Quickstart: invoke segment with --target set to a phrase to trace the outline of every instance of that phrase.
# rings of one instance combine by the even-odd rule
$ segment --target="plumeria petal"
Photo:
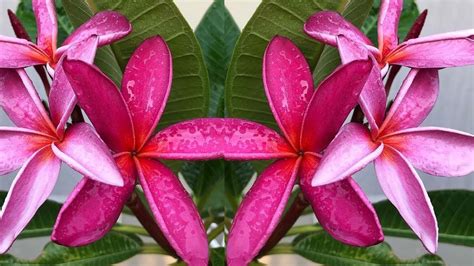
[[[398,44],[398,28],[399,22],[403,7],[403,0],[382,0],[381,2],[379,14],[378,19],[378,37],[379,49],[382,53],[382,55],[386,55],[396,48]]]
[[[89,20],[74,31],[65,41],[63,45],[67,45],[87,39],[91,36],[95,35],[99,37],[99,46],[108,45],[124,37],[130,33],[132,29],[132,27],[126,17],[117,12],[113,11],[103,11],[96,14]]]
[[[273,130],[257,123],[240,119],[203,118],[190,120],[175,124],[157,133],[145,146],[140,152],[140,156],[146,156],[161,159],[197,159],[197,160],[222,158],[240,160],[269,159],[296,156],[294,150],[287,144],[286,140]]]
[[[26,40],[4,36],[0,36],[0,68],[22,68],[37,65],[47,64],[50,59],[49,56],[42,51],[39,47],[32,43]]]
[[[375,168],[379,182],[386,196],[398,210],[401,215],[414,232],[421,240],[428,251],[432,253],[436,253],[438,236],[438,228],[436,219],[431,202],[425,189],[418,175],[413,168],[399,152],[389,147],[385,147],[384,151],[380,157],[375,162]]]
[[[55,4],[53,0],[32,0],[32,7],[35,15],[38,34],[37,41],[38,46],[48,54],[52,58],[54,57],[54,53],[56,49],[57,45],[57,34],[58,28],[56,14]]]
[[[439,88],[439,80],[438,71],[435,69],[414,69],[409,72],[407,77],[404,81],[394,101],[380,130],[382,135],[408,128],[416,127],[420,125],[428,115],[432,109],[438,96]]]
[[[265,52],[263,66],[263,76],[265,91],[274,116],[280,128],[292,145],[297,149],[300,143],[300,135],[304,113],[314,92],[312,76],[311,72],[304,56],[297,46],[288,39],[283,37],[277,36],[272,39]]]
[[[258,253],[268,239],[275,228],[283,212],[292,190],[296,177],[299,166],[300,158],[279,160],[270,165],[257,179],[243,200],[236,214],[231,227],[227,244],[227,262],[229,266],[247,265]]]
[[[314,188],[311,184],[311,180],[318,166],[319,159],[316,156],[305,154],[301,167],[299,171],[301,189],[307,201],[309,201],[316,216],[319,222],[328,233],[336,239],[346,244],[364,247],[374,245],[382,241],[384,237],[377,215],[371,203],[356,182],[350,177],[335,183]]]
[[[319,186],[329,184],[333,182],[341,180],[351,175],[360,170],[379,156],[383,150],[383,144],[374,142],[372,141],[370,133],[363,125],[356,123],[349,123],[342,128],[341,131],[331,143],[325,151],[318,168],[312,180],[312,186]]]
[[[129,155],[124,155],[114,158],[125,182],[123,187],[112,186],[84,177],[75,188],[63,205],[56,221],[51,237],[53,241],[59,244],[67,246],[80,246],[87,245],[100,239],[114,226],[117,221],[126,202],[130,197],[135,186],[135,169],[134,162]]]
[[[154,131],[157,124],[165,107],[168,96],[170,92],[172,77],[172,61],[171,54],[167,45],[159,35],[146,40],[137,48],[128,62],[122,82],[122,94],[129,108],[135,130],[137,149],[140,149]]]
[[[136,160],[137,168],[139,175],[139,179],[156,221],[167,239],[180,257],[189,265],[203,266],[207,266],[209,257],[208,250],[207,236],[199,214],[191,198],[173,172],[159,162],[154,160],[142,158]]]
[[[107,146],[99,138],[91,126],[85,123],[78,123],[80,124],[75,124],[68,128],[62,141],[52,145],[52,148],[55,154],[74,169],[83,174],[96,181],[102,182],[106,184],[118,186],[123,186],[124,182],[119,172]]]
[[[403,43],[395,50],[387,56],[387,63],[406,66],[414,68],[439,68],[461,66],[470,65],[474,64],[474,29],[447,33],[412,39]]]
[[[23,69],[14,70],[12,69],[0,69],[0,105],[9,117],[17,126],[30,129],[48,134],[55,135],[55,130],[31,81]]]
[[[406,157],[409,162],[419,169],[432,175],[441,176],[459,176],[466,175],[474,171],[474,136],[463,132],[449,129],[430,127],[409,129],[397,132],[384,139],[384,143],[396,149]]]
[[[120,92],[112,81],[96,67],[81,61],[65,59],[62,65],[66,75],[78,99],[79,104],[85,112],[101,137],[110,148],[115,152],[130,151],[134,149],[134,134],[130,114],[123,98]]]
[[[52,139],[48,136],[38,132],[27,129],[8,127],[0,127],[0,176],[11,172],[21,167],[25,161],[39,149],[51,143]]]
[[[62,67],[62,63],[63,59],[62,58],[55,70],[55,73],[49,97],[51,118],[58,131],[63,131],[66,123],[70,116],[77,102],[76,96],[66,76]],[[75,44],[67,52],[68,59],[74,59],[83,61],[92,65],[98,45],[98,37],[93,36],[83,41]]]
[[[0,213],[0,253],[5,253],[9,248],[15,239],[26,226],[33,217],[35,213],[38,209],[50,195],[53,189],[59,174],[60,166],[60,160],[56,157],[48,146],[39,150],[31,156],[18,173],[6,198]]]
[[[320,42],[331,45],[332,46],[336,46],[336,39],[338,35],[343,35],[352,40],[358,42],[371,46],[373,45],[370,40],[355,26],[349,22],[343,17],[338,13],[334,11],[322,11],[314,14],[308,19],[304,25],[304,30],[306,34]]]
[[[373,67],[373,61],[369,59],[363,61],[359,60],[351,62],[340,67],[320,84],[313,96],[306,112],[303,125],[301,141],[301,146],[304,150],[318,153],[324,149],[335,136],[351,110],[356,106],[359,96],[367,81]]]

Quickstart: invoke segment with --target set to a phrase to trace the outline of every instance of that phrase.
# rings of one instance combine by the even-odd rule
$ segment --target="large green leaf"
[[[326,233],[320,232],[297,237],[293,243],[293,251],[309,260],[322,264],[333,265],[444,265],[442,259],[434,255],[425,255],[413,260],[402,260],[395,255],[388,244],[383,243],[367,248],[361,248],[345,245],[335,240]]]
[[[92,265],[96,266],[109,265],[123,261],[139,253],[142,249],[143,242],[137,237],[133,235],[115,232],[111,232],[102,239],[87,246],[76,248],[70,248],[51,243],[47,243],[39,257],[33,260],[23,260],[10,255],[0,256],[0,264],[17,265],[36,265],[40,264],[47,265]]]
[[[262,58],[268,42],[276,35],[281,35],[290,38],[302,50],[312,69],[317,65],[323,46],[306,36],[303,30],[303,25],[309,16],[318,11],[330,9],[339,11],[348,16],[349,20],[358,20],[363,21],[372,7],[372,0],[311,0],[297,1],[275,0],[264,0],[260,5],[242,32],[234,51],[226,82],[226,106],[230,116],[246,118],[259,122],[276,129],[276,123],[271,113],[264,93],[262,79]]]
[[[474,247],[474,192],[465,190],[443,190],[441,191],[433,191],[428,193],[433,205],[437,217],[439,229],[439,241],[454,244]],[[384,231],[385,235],[402,237],[417,238],[414,234],[408,227],[395,208],[389,201],[383,201],[378,203],[374,204]]]
[[[225,249],[223,248],[213,248],[215,249],[211,249],[211,265],[214,266],[225,266]]]
[[[226,162],[225,169],[225,193],[229,202],[232,207],[232,211],[236,211],[242,197],[243,191],[247,185],[250,181],[255,172],[254,168],[250,162],[244,162],[233,161],[229,162]]]
[[[225,79],[234,47],[240,34],[240,30],[225,6],[223,0],[215,0],[213,4],[208,9],[195,31],[196,36],[202,48],[205,61],[209,75],[211,89],[209,107],[209,116],[223,116],[223,107]]]
[[[169,99],[159,125],[162,128],[185,119],[206,116],[208,111],[209,91],[209,81],[201,50],[192,30],[185,20],[172,0],[152,0],[130,1],[100,0],[88,0],[89,7],[95,12],[103,10],[115,10],[126,16],[133,25],[133,32],[124,39],[112,44],[112,49],[118,62],[123,71],[132,53],[142,41],[151,36],[160,35],[164,38],[169,46],[173,56],[173,84]]]

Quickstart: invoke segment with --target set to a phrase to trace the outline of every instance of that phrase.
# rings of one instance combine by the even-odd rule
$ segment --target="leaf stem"
[[[321,226],[317,225],[304,225],[300,226],[295,226],[290,229],[285,236],[286,237],[300,234],[305,233],[316,232],[323,231],[323,229]]]
[[[286,254],[294,254],[294,250],[292,245],[290,244],[280,244],[278,245],[277,245],[272,249],[268,252],[267,251],[266,255]]]
[[[157,254],[166,255],[170,255],[168,252],[161,247],[157,245],[153,244],[144,244],[142,248],[141,254]]]
[[[213,240],[223,232],[225,227],[225,222],[221,223],[214,229],[210,232],[209,231],[208,237],[208,241],[209,243]]]
[[[132,225],[117,225],[113,227],[112,230],[118,232],[131,233],[143,236],[147,236],[150,237],[150,235],[143,227]]]

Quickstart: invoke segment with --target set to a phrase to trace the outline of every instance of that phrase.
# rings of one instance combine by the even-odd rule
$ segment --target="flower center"
[[[138,155],[138,151],[134,150],[132,150],[131,153],[132,156],[134,157]]]

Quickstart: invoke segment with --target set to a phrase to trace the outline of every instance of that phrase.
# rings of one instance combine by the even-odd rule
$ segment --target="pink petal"
[[[459,176],[466,175],[474,171],[474,136],[458,131],[449,129],[429,127],[409,129],[395,133],[383,140],[385,144],[395,148],[407,158],[407,160],[417,168],[432,175],[441,176]]]
[[[318,165],[319,158],[311,155],[305,155],[299,172],[300,180],[300,186],[305,197],[310,203],[314,211],[319,222],[328,233],[336,239],[346,244],[364,247],[374,245],[382,241],[384,237],[377,215],[371,203],[354,180],[350,177],[335,183],[314,188],[311,184],[311,180]]]
[[[0,68],[22,68],[37,65],[41,65],[46,64],[50,60],[47,54],[34,44],[26,40],[4,36],[0,36]]]
[[[314,94],[309,106],[305,114],[301,140],[301,146],[304,150],[318,153],[325,148],[334,137],[350,112],[356,105],[360,94],[366,83],[373,67],[373,63],[370,59],[362,61],[354,61],[340,67],[321,83]]]
[[[49,95],[50,111],[52,120],[58,131],[64,130],[65,125],[71,114],[77,102],[76,96],[63,70],[62,65],[63,60],[61,60],[56,67],[51,90]],[[68,59],[74,59],[83,61],[90,64],[93,63],[98,44],[98,39],[95,35],[72,46],[67,52]]]
[[[246,265],[257,255],[268,239],[275,228],[283,212],[292,190],[296,177],[300,159],[295,158],[279,160],[270,165],[257,179],[241,203],[232,223],[227,244],[227,262],[229,266]]]
[[[90,244],[102,238],[115,224],[120,215],[124,205],[131,195],[135,186],[135,169],[133,160],[126,154],[115,159],[125,183],[123,187],[110,186],[84,177],[75,188],[62,207],[55,224],[51,237],[53,241],[59,244],[67,246],[81,246]]]
[[[156,221],[167,239],[180,257],[189,265],[207,265],[209,255],[207,237],[202,221],[196,208],[191,198],[173,172],[157,161],[143,158],[136,160],[140,181]]]
[[[84,175],[96,181],[102,182],[106,184],[118,186],[123,186],[124,183],[122,177],[108,148],[100,139],[92,127],[85,123],[81,123],[77,124],[74,124],[68,128],[62,141],[53,144],[52,148],[55,154],[74,169]]]
[[[379,127],[382,123],[385,115],[386,101],[386,94],[379,67],[375,62],[366,84],[360,95],[359,103],[369,123],[372,130],[377,133]],[[343,36],[338,36],[338,47],[342,62],[345,64],[356,60],[365,59],[370,55],[367,49],[361,45],[354,42]]]
[[[48,145],[53,141],[50,137],[38,132],[26,129],[20,128],[0,127],[0,176],[11,172],[19,168],[31,156],[38,150],[43,147]]]
[[[398,210],[401,215],[414,232],[421,240],[428,251],[435,254],[437,248],[438,228],[436,219],[431,202],[425,189],[418,175],[413,168],[399,152],[387,146],[381,156],[375,162],[375,168],[379,182],[385,194],[392,203]]]
[[[349,123],[342,128],[341,131],[331,143],[325,151],[318,168],[312,180],[312,186],[319,186],[329,184],[333,182],[339,181],[355,173],[377,158],[383,150],[383,144],[372,141],[370,133],[363,125],[356,123]]]
[[[56,158],[48,146],[39,150],[31,156],[29,160],[25,163],[17,175],[6,198],[0,213],[0,253],[5,253],[9,248],[15,239],[27,225],[39,208],[49,196],[53,189],[59,174],[60,166],[60,160]]]
[[[434,69],[424,69],[420,70],[414,69],[409,72],[407,77],[404,81],[394,101],[380,130],[382,135],[408,128],[416,127],[420,125],[432,110],[438,96],[439,86],[439,80],[438,71]]]
[[[37,28],[38,32],[37,36],[37,43],[39,47],[52,57],[53,57],[57,46],[57,34],[58,28],[56,15],[55,4],[53,0],[33,0],[32,3],[33,10],[35,14]]]
[[[145,146],[140,152],[140,156],[149,156],[154,158],[167,159],[178,159],[195,160],[214,159],[221,158],[242,160],[265,159],[270,159],[296,156],[295,152],[291,148],[283,137],[273,130],[257,123],[240,119],[202,118],[204,119],[195,119],[175,124],[157,133]]]
[[[474,29],[447,33],[418,38],[409,40],[403,43],[394,51],[388,55],[387,60],[390,64],[394,64],[406,66],[414,68],[439,68],[461,66],[470,65],[474,64]]]
[[[281,130],[292,145],[297,149],[300,143],[300,135],[304,113],[314,92],[313,81],[311,72],[304,56],[297,46],[288,39],[283,37],[277,36],[272,39],[265,52],[263,66],[263,78],[267,97],[274,116]]]
[[[93,124],[98,133],[108,146],[115,152],[130,151],[134,149],[134,134],[130,114],[123,98],[120,92],[112,81],[96,67],[81,61],[75,60],[66,60],[62,63],[66,75],[78,99],[79,104],[85,112]]]
[[[354,41],[373,46],[370,40],[355,26],[349,22],[343,17],[338,13],[334,11],[322,11],[314,14],[308,19],[304,25],[304,30],[306,34],[318,41],[332,46],[336,46],[336,37],[339,35],[343,35],[348,38]]]
[[[122,83],[122,94],[129,108],[133,122],[136,136],[136,145],[138,149],[146,142],[155,129],[163,111],[170,91],[172,78],[172,60],[170,52],[166,43],[161,37],[157,36],[146,40],[135,50],[127,65]]]
[[[9,117],[17,126],[30,129],[52,135],[53,137],[56,133],[54,127],[50,120],[36,91],[31,81],[23,69],[14,70],[12,69],[0,69],[0,105]]]
[[[117,12],[113,11],[103,11],[96,14],[90,19],[74,31],[65,41],[63,45],[67,45],[87,39],[91,36],[96,35],[99,39],[99,46],[108,45],[128,35],[132,30],[132,26],[129,22],[126,17]]]
[[[386,55],[396,48],[398,44],[398,27],[401,14],[403,7],[403,0],[382,0],[381,3],[378,20],[378,37],[379,49],[382,53],[382,55]]]

